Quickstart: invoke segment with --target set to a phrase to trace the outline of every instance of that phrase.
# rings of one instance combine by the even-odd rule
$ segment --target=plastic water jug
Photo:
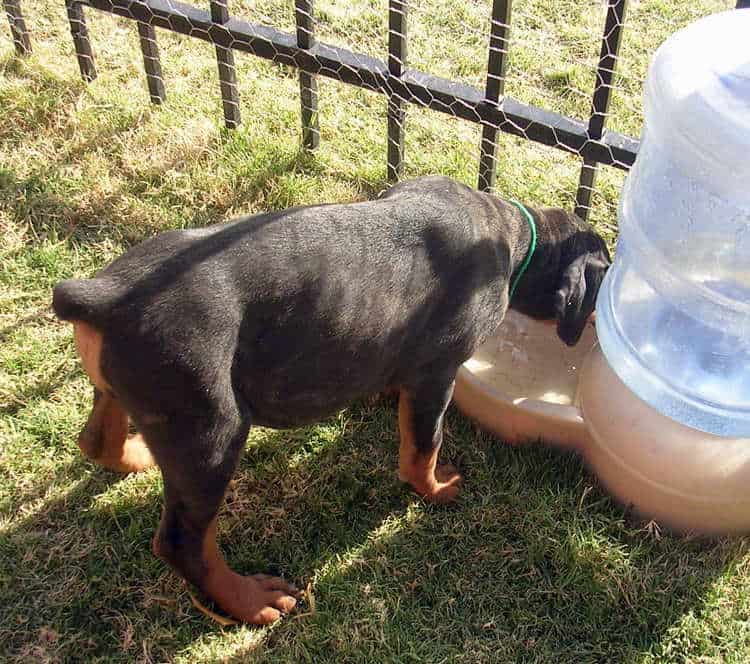
[[[606,277],[597,300],[597,332],[603,353],[612,369],[634,393],[664,415],[696,429],[726,437],[750,437],[750,8],[719,13],[698,21],[673,35],[654,53],[643,92],[645,121],[638,156],[623,188],[619,211],[619,238],[614,263]]]

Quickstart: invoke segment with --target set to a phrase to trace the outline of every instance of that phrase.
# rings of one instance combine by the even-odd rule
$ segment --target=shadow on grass
[[[277,201],[274,191],[282,180],[291,173],[315,174],[323,169],[314,156],[302,150],[292,155],[287,155],[272,165],[257,171],[237,184],[229,197],[222,198],[221,203],[188,212],[185,218],[171,226],[165,224],[157,209],[150,210],[145,206],[128,212],[124,224],[122,205],[125,196],[143,197],[145,191],[160,185],[151,178],[132,177],[113,191],[93,193],[91,197],[77,201],[61,192],[61,174],[58,168],[42,175],[36,174],[21,179],[9,169],[0,169],[0,205],[11,211],[16,221],[28,224],[36,238],[63,237],[77,246],[112,240],[129,246],[173,227],[182,228],[200,227],[229,220],[228,212],[261,199],[271,203],[264,211],[286,208],[285,200]],[[362,198],[375,196],[383,187],[378,183],[368,183],[355,178],[348,178],[341,176],[340,180],[354,185],[363,192]],[[98,141],[107,139],[107,134],[91,142],[90,150],[94,150]]]
[[[578,662],[617,661],[657,648],[665,633],[687,613],[698,614],[714,581],[733,567],[747,550],[745,540],[710,542],[665,536],[658,540],[628,523],[625,513],[594,488],[578,459],[539,448],[510,449],[478,435],[457,413],[450,413],[446,461],[461,455],[468,486],[458,505],[446,508],[425,506],[395,479],[396,424],[393,409],[359,404],[320,426],[300,430],[253,433],[220,518],[220,542],[234,568],[243,573],[269,571],[312,587],[317,610],[262,631],[237,627],[223,630],[194,610],[180,581],[150,553],[150,540],[159,518],[161,495],[157,471],[122,479],[78,461],[64,475],[82,475],[70,492],[17,520],[3,534],[0,639],[8,657],[67,661],[131,661],[146,648],[153,661],[170,661],[178,655],[189,661],[359,662],[446,661],[484,662],[521,661]],[[235,642],[240,634],[255,634],[252,647]],[[205,655],[193,650],[209,642]]]
[[[126,194],[146,189],[154,184],[141,179],[134,179],[105,194],[100,192],[78,202],[60,192],[60,175],[54,171],[46,174],[20,178],[8,169],[0,169],[0,205],[11,211],[16,221],[28,224],[35,237],[63,237],[77,246],[109,240],[132,245],[163,231],[170,230],[156,210],[150,210],[146,207],[128,213],[127,223],[122,223],[122,201]],[[179,227],[198,227],[224,221],[227,211],[257,198],[262,191],[272,189],[275,183],[287,173],[309,167],[314,158],[301,152],[284,162],[259,172],[253,178],[246,181],[218,206],[193,212],[192,217],[181,221]]]
[[[122,661],[130,661],[128,629],[162,662],[203,636],[215,633],[218,627],[193,609],[180,580],[151,554],[150,542],[160,515],[161,493],[158,471],[123,478],[80,461],[66,468],[35,492],[38,498],[63,477],[75,484],[68,492],[36,508],[29,516],[20,516],[4,531],[0,557],[0,635],[0,652],[10,659],[88,661],[118,653]],[[392,453],[386,466],[381,436],[386,419],[393,435],[393,413],[369,423],[335,422],[299,432],[266,432],[249,445],[220,519],[220,542],[232,567],[244,573],[271,571],[304,584],[312,571],[330,557],[361,541],[386,515],[403,508],[403,499],[395,479]],[[394,488],[376,500],[371,485]],[[363,432],[368,441],[364,450],[361,445]]]
[[[267,144],[248,133],[244,127],[234,131],[221,129],[209,139],[210,162],[203,164],[197,178],[191,169],[190,144],[185,144],[170,157],[175,163],[166,162],[140,171],[125,167],[106,175],[109,184],[100,191],[92,190],[90,196],[82,196],[72,172],[91,157],[107,156],[117,164],[124,158],[120,147],[108,148],[117,143],[117,138],[158,120],[160,111],[149,107],[142,109],[116,106],[107,110],[107,120],[70,127],[76,140],[65,141],[53,156],[45,155],[45,169],[31,169],[29,175],[19,176],[9,167],[0,170],[0,205],[10,211],[13,220],[28,224],[36,237],[68,238],[77,245],[114,239],[129,246],[159,232],[176,227],[197,227],[224,221],[230,211],[260,204],[262,211],[273,211],[296,203],[294,191],[286,191],[288,175],[320,176],[325,169],[314,153]],[[8,145],[19,145],[39,133],[55,132],[55,144],[64,139],[64,131],[56,126],[60,117],[76,116],[78,99],[86,92],[80,81],[62,79],[32,64],[19,65],[14,58],[0,63],[0,71],[9,77],[31,81],[35,88],[26,105],[15,108],[7,136],[0,134]],[[363,197],[372,197],[384,188],[385,181],[367,182],[353,175],[337,174],[335,179],[353,186]],[[199,194],[200,203],[191,210],[179,191],[173,191],[168,182],[169,175],[175,169],[190,179],[187,194]],[[229,190],[226,195],[212,196],[213,179],[201,180],[207,173],[217,171],[228,164],[234,175],[229,181],[217,181]],[[179,132],[180,124],[161,128],[159,140],[168,141],[172,132]],[[184,210],[184,218],[174,211]]]
[[[85,89],[85,85],[81,80],[63,79],[46,69],[13,54],[0,60],[0,75],[7,80],[24,81],[34,88],[32,99],[24,98],[29,103],[21,105],[17,103],[19,99],[13,91],[7,93],[7,99],[0,96],[0,100],[4,101],[4,114],[3,121],[0,125],[0,139],[7,145],[18,145],[34,133],[51,128],[64,109],[73,109],[76,100]]]
[[[67,367],[61,364],[53,369],[51,373],[39,377],[32,382],[25,383],[22,389],[16,389],[10,399],[0,401],[0,413],[4,416],[12,416],[27,406],[30,402],[48,397],[58,389],[59,385],[73,378],[79,374],[79,370],[74,367]]]
[[[481,473],[489,458],[489,474],[467,489],[456,509],[420,508],[391,521],[387,518],[349,555],[318,570],[316,578],[317,613],[281,625],[260,645],[204,660],[214,662],[436,662],[574,662],[637,661],[646,653],[660,654],[659,648],[669,632],[686,615],[700,616],[715,581],[738,566],[749,550],[747,540],[741,538],[717,540],[663,536],[657,538],[601,492],[578,458],[553,450],[531,447],[513,449],[491,441],[488,449],[465,450],[465,464]],[[462,416],[451,413],[450,421],[471,435]]]
[[[37,324],[41,321],[52,322],[55,320],[48,306],[44,306],[35,308],[33,313],[29,314],[17,319],[11,323],[0,328],[0,343],[5,343],[12,337],[14,333],[30,324]]]

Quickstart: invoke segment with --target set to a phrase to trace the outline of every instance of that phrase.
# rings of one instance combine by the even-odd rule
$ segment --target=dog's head
[[[515,308],[536,318],[556,320],[557,333],[563,342],[572,347],[577,343],[594,309],[599,289],[611,261],[606,244],[593,228],[575,215],[559,209],[548,209],[540,213],[537,226],[539,238],[534,279],[529,279],[528,289]]]
[[[605,243],[591,228],[572,234],[565,243],[561,257],[561,269],[554,297],[554,312],[557,323],[557,334],[567,345],[572,346],[577,343],[594,309],[598,292],[607,270],[612,263]]]

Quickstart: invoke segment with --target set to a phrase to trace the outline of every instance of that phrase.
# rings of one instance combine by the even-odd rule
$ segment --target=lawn
[[[512,448],[482,433],[454,409],[448,414],[443,458],[461,467],[466,488],[452,507],[426,505],[396,480],[397,416],[390,403],[359,403],[314,427],[293,431],[253,430],[220,521],[220,542],[236,570],[280,573],[309,591],[298,614],[269,628],[222,627],[193,608],[188,588],[150,553],[150,540],[160,514],[161,479],[157,470],[125,477],[100,469],[79,455],[76,439],[90,408],[91,390],[74,354],[70,327],[56,321],[50,311],[51,287],[61,278],[90,275],[130,245],[163,229],[207,225],[232,216],[301,204],[368,198],[385,188],[385,102],[382,97],[326,80],[320,81],[321,147],[312,155],[300,152],[298,81],[293,70],[237,55],[243,125],[232,133],[223,129],[215,59],[209,44],[159,32],[168,102],[162,109],[149,104],[134,23],[87,11],[100,77],[90,86],[80,82],[62,0],[22,0],[35,51],[28,59],[16,59],[5,23],[0,27],[0,660],[23,662],[373,662],[566,662],[750,662],[750,539],[677,538],[643,522],[607,497],[577,458],[534,445]],[[588,113],[604,13],[603,2],[516,0],[507,92],[517,98],[582,118]],[[482,86],[490,2],[427,0],[415,4],[410,19],[410,62],[419,68]],[[733,5],[728,1],[632,0],[609,126],[636,136],[641,126],[640,93],[649,55],[669,33],[695,18]],[[503,135],[499,147],[498,192],[530,203],[572,206],[580,161],[576,156]],[[480,130],[468,123],[416,108],[408,117],[405,174],[442,173],[475,184]],[[379,0],[318,1],[319,38],[379,56],[385,47],[386,3]],[[615,240],[620,170],[602,169],[591,217],[610,240]],[[292,29],[291,0],[234,0],[230,8],[243,17]]]

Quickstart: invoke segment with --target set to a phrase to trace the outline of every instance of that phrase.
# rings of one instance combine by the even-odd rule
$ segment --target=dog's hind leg
[[[86,323],[75,321],[74,326],[75,342],[84,368],[95,388],[93,407],[87,423],[79,437],[79,447],[85,455],[105,467],[118,472],[138,472],[154,465],[154,459],[142,438],[139,434],[128,435],[129,422],[127,413],[112,393],[111,389],[101,371],[101,353],[103,342],[101,333]]]
[[[95,387],[93,408],[86,424],[79,437],[78,443],[81,450],[85,455],[102,466],[118,472],[137,472],[147,469],[156,463],[140,434],[129,434],[129,424],[128,415],[114,396]]]
[[[236,619],[253,624],[269,624],[295,608],[297,590],[282,579],[265,575],[241,576],[230,569],[219,549],[217,541],[217,513],[249,432],[249,422],[229,406],[217,407],[210,414],[196,418],[188,417],[145,427],[144,432],[163,473],[165,502],[161,522],[153,542],[154,553],[170,564],[185,578],[199,588],[224,611]]]
[[[400,435],[399,466],[400,476],[402,480],[411,484],[417,492],[426,499],[438,503],[445,503],[456,499],[462,478],[452,465],[437,466],[437,460],[443,437],[443,417],[452,396],[454,382],[450,381],[435,381],[412,390],[401,389],[399,401],[399,423]]]

